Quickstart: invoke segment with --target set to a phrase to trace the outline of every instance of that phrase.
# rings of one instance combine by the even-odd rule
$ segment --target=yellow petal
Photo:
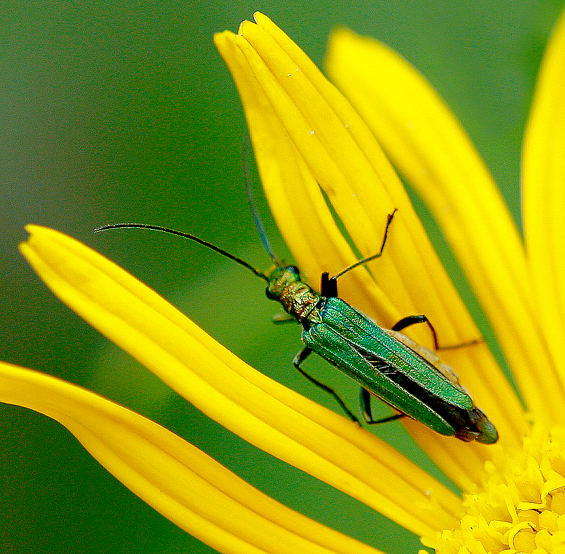
[[[384,443],[352,422],[312,402],[256,371],[219,344],[154,292],[113,263],[77,241],[53,230],[37,226],[29,226],[30,238],[20,249],[36,271],[57,296],[92,325],[137,359],[175,390],[209,416],[254,445],[303,470],[367,504],[417,534],[427,534],[428,530],[451,525],[458,511],[459,499],[420,469]],[[421,508],[416,512],[412,509],[415,504]]]
[[[497,188],[470,141],[454,117],[426,80],[396,53],[377,41],[341,29],[333,33],[327,63],[329,74],[360,112],[393,161],[428,205],[446,236],[494,329],[530,409],[546,419],[562,418],[563,389],[545,345],[544,330],[539,324],[520,236]],[[511,410],[519,409],[514,403]]]
[[[547,336],[548,346],[561,371],[561,377],[565,382],[565,369],[562,361],[565,354],[565,273],[565,228],[563,224],[565,205],[565,97],[565,16],[562,16],[553,33],[541,66],[529,120],[527,125],[523,148],[523,208],[525,233],[529,266],[535,286],[535,299],[539,316]]]
[[[29,408],[48,416],[61,423],[76,437],[95,459],[135,494],[181,528],[219,551],[249,553],[269,552],[286,553],[374,552],[378,551],[322,525],[280,504],[251,486],[191,444],[152,421],[80,387],[40,373],[0,362],[0,401]]]
[[[375,294],[375,283],[364,296],[349,280],[367,272],[362,268],[351,272],[340,281],[340,294],[388,327],[404,315],[424,313],[431,318],[443,344],[455,344],[478,337],[478,333],[431,247],[399,181],[368,129],[343,97],[320,73],[300,49],[262,14],[255,14],[257,24],[243,22],[239,36],[226,32],[216,36],[216,44],[232,72],[242,98],[264,185],[271,207],[299,262],[309,268],[309,275],[326,270],[338,272],[345,264],[320,266],[319,259],[326,263],[333,249],[340,250],[340,242],[332,243],[333,235],[327,233],[320,237],[311,222],[325,208],[319,186],[323,189],[362,255],[374,254],[381,244],[387,213],[398,207],[383,257],[369,265],[382,292]],[[445,357],[448,362],[453,361],[479,404],[490,414],[505,440],[516,442],[522,425],[519,402],[484,344],[471,348],[449,351]],[[464,474],[464,468],[455,469],[451,460],[435,458],[433,447],[429,454],[454,478]],[[291,159],[301,168],[300,179],[294,180],[295,173],[285,180],[285,169]],[[415,329],[419,342],[430,344],[430,335],[427,329]],[[282,142],[287,155],[282,161],[274,145],[264,146],[271,141]],[[298,241],[286,228],[300,224],[302,234]],[[318,259],[309,259],[304,240]],[[328,222],[332,223],[330,209],[325,207]],[[438,436],[430,441],[442,441]]]
[[[355,260],[355,255],[338,229],[316,182],[304,161],[299,155],[287,132],[281,125],[277,115],[272,110],[259,84],[249,69],[248,63],[239,48],[232,33],[227,32],[215,35],[215,42],[236,80],[244,105],[263,186],[270,201],[272,212],[287,243],[293,247],[293,252],[300,263],[301,273],[307,277],[319,279],[321,268],[339,270]],[[353,272],[350,277],[348,292],[356,305],[371,305],[376,303],[391,311],[387,314],[390,319],[398,318],[395,310],[365,272]],[[311,238],[316,236],[319,247]]]

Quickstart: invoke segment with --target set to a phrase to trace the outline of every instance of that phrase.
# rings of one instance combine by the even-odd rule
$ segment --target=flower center
[[[425,543],[435,546],[437,553],[447,554],[463,552],[492,553],[508,552],[565,553],[565,426],[555,426],[547,430],[538,425],[534,427],[530,435],[525,437],[522,450],[500,448],[493,461],[485,463],[485,482],[474,491],[463,495],[465,513],[458,528],[443,531],[433,540]]]

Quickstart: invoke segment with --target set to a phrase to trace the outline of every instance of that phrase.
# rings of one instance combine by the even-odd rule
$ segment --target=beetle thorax
[[[270,276],[270,280],[266,292],[267,296],[271,299],[279,301],[287,312],[294,317],[301,323],[314,316],[316,307],[320,300],[320,295],[313,290],[307,284],[300,280],[300,276],[297,268],[293,266],[275,268]]]
[[[283,290],[279,300],[287,312],[294,317],[301,323],[310,316],[318,303],[320,299],[319,295],[312,290],[309,286],[302,282],[295,282],[286,286]]]

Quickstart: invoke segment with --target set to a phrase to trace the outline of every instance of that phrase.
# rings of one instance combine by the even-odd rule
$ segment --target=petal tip
[[[250,29],[251,28],[256,26],[256,22],[254,21],[245,20],[240,23],[238,30],[238,35],[243,36],[245,35],[246,31]],[[255,18],[255,13],[254,15],[254,20]]]
[[[35,224],[26,224],[24,227],[25,231],[30,235],[34,233],[40,226],[39,226]]]
[[[268,23],[272,24],[272,20],[266,16],[266,15],[259,11],[255,11],[253,15],[254,22],[258,24],[264,23]]]
[[[330,41],[333,40],[358,36],[354,31],[343,25],[338,25],[331,29],[329,39],[330,37]]]
[[[220,50],[231,38],[235,34],[228,30],[224,30],[226,31],[218,32],[214,33],[213,37],[213,41],[217,49]]]

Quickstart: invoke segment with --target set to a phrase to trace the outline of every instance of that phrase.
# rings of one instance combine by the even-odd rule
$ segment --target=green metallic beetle
[[[436,349],[440,349],[434,328],[424,314],[404,317],[390,329],[381,328],[371,319],[337,296],[337,279],[345,273],[382,255],[394,213],[388,216],[380,251],[376,254],[362,259],[330,278],[328,273],[322,273],[320,294],[302,281],[297,267],[280,263],[272,253],[261,223],[252,204],[252,208],[262,240],[276,267],[268,273],[261,272],[243,260],[193,235],[157,226],[131,223],[107,225],[98,229],[123,228],[144,228],[175,234],[197,242],[239,263],[267,282],[266,294],[268,298],[280,302],[288,315],[302,325],[302,340],[306,346],[294,357],[294,366],[309,380],[333,396],[348,416],[354,421],[359,422],[335,391],[306,373],[300,366],[312,351],[321,356],[355,381],[361,386],[360,400],[362,412],[367,424],[381,423],[407,416],[422,423],[442,435],[453,436],[461,440],[492,444],[498,440],[498,433],[485,414],[475,406],[471,397],[459,383],[456,373],[433,352],[399,332],[413,323],[427,323],[433,335]],[[373,420],[370,407],[371,395],[379,398],[401,413],[377,421]]]
[[[407,316],[394,325],[391,330],[379,327],[374,321],[337,296],[337,278],[361,264],[381,256],[386,242],[388,230],[393,218],[394,212],[388,218],[383,239],[379,253],[359,261],[332,278],[326,273],[322,274],[320,295],[301,280],[299,270],[294,266],[277,266],[267,277],[266,297],[280,302],[287,313],[303,325],[302,339],[306,346],[294,359],[294,366],[307,378],[332,395],[352,420],[357,420],[334,391],[307,374],[300,366],[312,351],[321,356],[360,385],[362,410],[366,423],[379,423],[407,416],[421,422],[442,435],[453,436],[464,441],[476,441],[486,444],[496,443],[499,434],[485,414],[475,406],[471,397],[459,383],[456,373],[440,360],[437,355],[400,332],[404,328],[416,323],[428,323],[434,337],[435,347],[439,349],[435,332],[425,315]],[[376,421],[371,418],[370,398],[372,394],[402,413]]]
[[[267,297],[280,301],[286,311],[303,326],[302,339],[306,346],[295,358],[294,365],[302,374],[332,395],[352,419],[356,419],[335,392],[305,373],[300,365],[312,351],[318,354],[361,385],[361,401],[366,423],[379,423],[406,416],[419,421],[442,435],[453,436],[464,441],[476,441],[487,444],[495,443],[498,438],[496,429],[483,412],[475,406],[471,397],[459,384],[456,375],[450,367],[440,361],[436,354],[399,332],[412,323],[427,322],[426,316],[410,316],[401,320],[390,330],[379,327],[375,322],[334,294],[335,282],[323,273],[321,295],[301,281],[298,270],[295,266],[277,267],[269,276]],[[370,395],[375,396],[402,413],[377,421],[371,420]]]

